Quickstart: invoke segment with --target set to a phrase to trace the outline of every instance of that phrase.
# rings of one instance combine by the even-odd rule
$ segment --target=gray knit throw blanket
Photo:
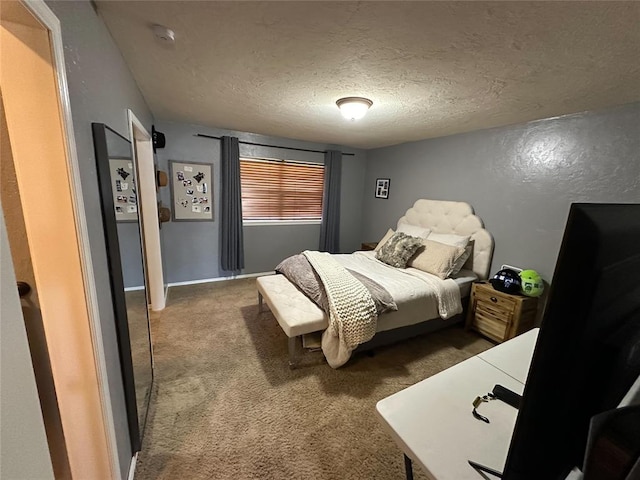
[[[327,253],[314,251],[304,251],[303,253],[318,275],[325,289],[328,298],[329,308],[329,326],[322,336],[322,348],[329,365],[334,368],[338,368],[348,361],[352,352],[358,345],[371,339],[376,332],[377,320],[377,314],[374,302],[367,288]]]

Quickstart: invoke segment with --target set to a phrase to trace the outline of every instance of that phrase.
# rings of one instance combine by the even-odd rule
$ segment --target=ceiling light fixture
[[[354,121],[363,118],[373,103],[371,100],[361,97],[346,97],[335,101],[342,114],[346,119]]]
[[[173,44],[175,41],[175,35],[174,31],[162,25],[153,25],[152,29],[156,38],[162,42],[168,44]]]

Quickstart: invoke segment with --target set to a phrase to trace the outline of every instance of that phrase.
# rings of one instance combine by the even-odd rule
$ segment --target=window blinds
[[[324,165],[253,159],[240,159],[242,200],[243,220],[300,220],[321,219],[322,209]]]

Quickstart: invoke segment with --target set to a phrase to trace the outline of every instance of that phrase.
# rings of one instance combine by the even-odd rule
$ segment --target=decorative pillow
[[[451,275],[458,273],[473,252],[473,242],[470,238],[470,236],[465,236],[454,234],[447,234],[433,233],[429,236],[429,240],[436,241],[445,244],[459,246],[465,248],[465,252],[456,263],[453,268]]]
[[[388,231],[378,243],[374,250],[376,252],[381,249],[384,244],[388,241],[395,232],[391,229],[388,229]]]
[[[406,268],[407,262],[423,244],[423,239],[411,236],[401,232],[396,232],[391,237],[376,253],[376,258],[381,261],[397,268]]]
[[[454,266],[459,258],[465,253],[464,247],[449,245],[427,239],[422,241],[424,248],[419,251],[413,258],[411,258],[407,265],[437,276],[442,279],[446,279],[452,274]]]
[[[420,227],[405,223],[399,223],[397,230],[398,232],[402,232],[408,235],[420,238],[427,238],[431,232],[430,228]]]

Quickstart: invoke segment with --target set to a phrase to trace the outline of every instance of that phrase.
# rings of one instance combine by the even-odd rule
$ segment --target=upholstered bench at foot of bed
[[[267,304],[278,323],[288,338],[289,358],[289,364],[292,369],[296,367],[298,356],[298,344],[302,335],[327,329],[328,323],[327,317],[321,309],[314,304],[301,292],[282,274],[258,277],[257,282],[259,309],[261,313],[263,300]]]

